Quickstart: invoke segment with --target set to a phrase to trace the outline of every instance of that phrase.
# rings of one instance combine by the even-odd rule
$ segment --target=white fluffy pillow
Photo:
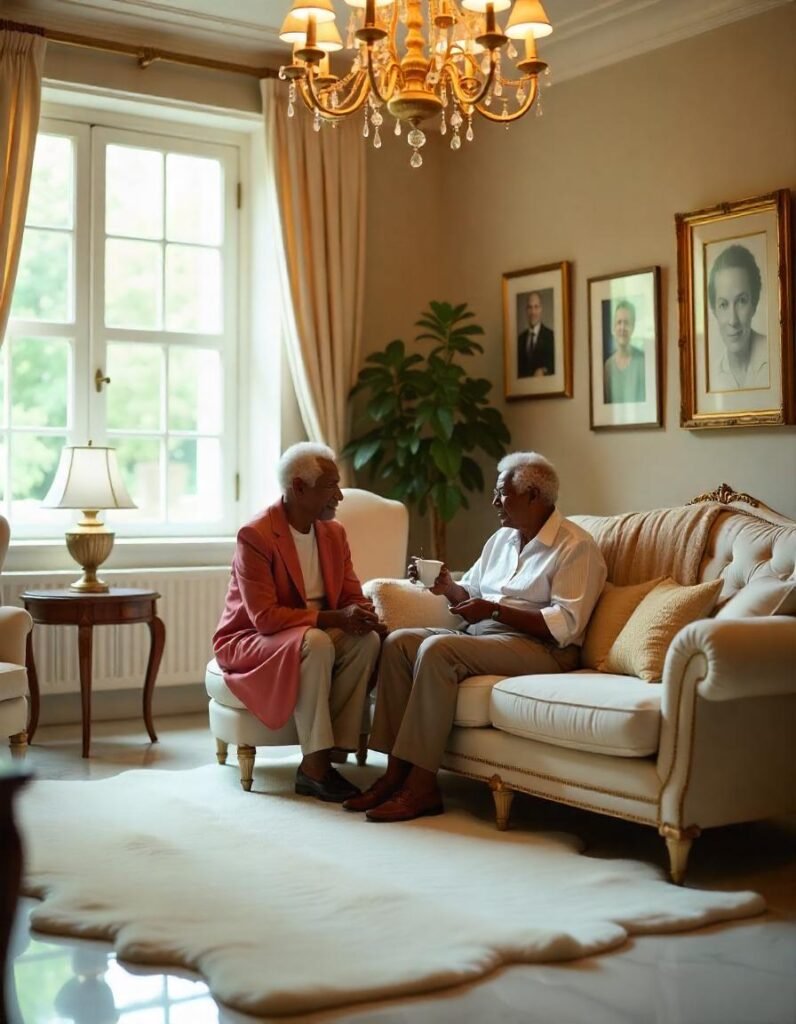
[[[447,600],[442,595],[434,595],[427,590],[406,580],[390,579],[372,579],[363,586],[363,592],[373,603],[377,613],[391,631],[401,628],[421,627],[459,629],[464,626],[464,619],[450,613]]]

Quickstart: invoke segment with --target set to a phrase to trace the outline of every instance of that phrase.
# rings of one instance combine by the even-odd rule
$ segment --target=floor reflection
[[[107,943],[29,935],[27,918],[36,901],[23,900],[12,945],[9,986],[11,1024],[163,1024],[219,1024],[218,1008],[205,983],[189,976],[139,971],[121,966]]]

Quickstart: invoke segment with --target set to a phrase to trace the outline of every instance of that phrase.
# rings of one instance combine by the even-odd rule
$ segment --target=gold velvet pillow
[[[581,664],[583,668],[600,669],[612,646],[633,612],[646,595],[662,581],[664,577],[628,586],[616,586],[610,583],[606,583],[589,621],[586,632],[581,654]]]
[[[600,667],[602,671],[635,676],[650,682],[659,682],[662,676],[664,661],[669,645],[680,629],[691,622],[708,616],[713,609],[723,584],[721,579],[692,586],[683,586],[668,577],[658,584],[641,602],[632,614],[612,646],[605,660]]]

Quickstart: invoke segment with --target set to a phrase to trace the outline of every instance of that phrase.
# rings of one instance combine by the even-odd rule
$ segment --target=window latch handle
[[[95,379],[94,377],[96,392],[101,393],[104,384],[111,384],[111,378],[103,375],[102,369],[98,368],[95,373]]]

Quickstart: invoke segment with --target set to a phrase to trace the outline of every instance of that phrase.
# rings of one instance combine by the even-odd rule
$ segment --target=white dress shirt
[[[290,530],[297,552],[304,583],[305,593],[308,606],[312,608],[322,608],[325,604],[325,586],[320,567],[317,543],[314,526],[311,527],[308,533],[304,534],[296,530],[291,525]]]
[[[586,626],[606,580],[607,572],[604,560],[595,541],[587,531],[564,518],[556,508],[538,534],[520,550],[520,533],[515,529],[501,528],[487,541],[478,560],[459,581],[472,598],[481,598],[526,611],[540,611],[551,634],[559,646],[582,645]]]

